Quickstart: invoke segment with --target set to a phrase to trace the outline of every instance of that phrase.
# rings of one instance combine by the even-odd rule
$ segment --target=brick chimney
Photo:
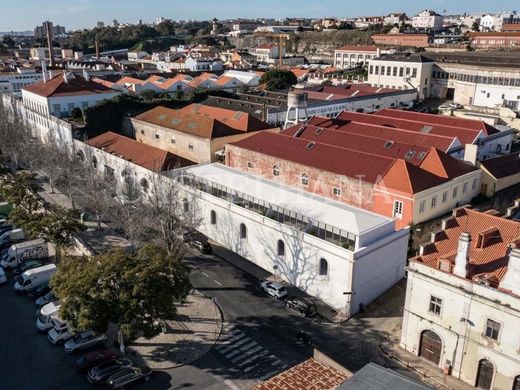
[[[99,40],[96,36],[95,43],[95,47],[96,57],[98,61],[100,57],[100,51]]]
[[[509,290],[516,295],[520,295],[520,248],[512,248],[509,257],[509,261],[507,271],[500,283],[499,287],[503,289]]]
[[[455,260],[455,265],[453,269],[453,273],[458,276],[463,278],[467,278],[467,267],[469,259],[469,254],[471,242],[471,237],[468,233],[462,232],[459,238],[457,253]]]

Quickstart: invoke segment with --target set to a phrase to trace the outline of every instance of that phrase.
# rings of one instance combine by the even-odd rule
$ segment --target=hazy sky
[[[445,9],[450,13],[486,11],[490,12],[514,9],[520,2],[507,0],[372,0],[365,1],[345,0],[178,0],[24,0],[20,1],[10,0],[0,0],[0,31],[23,30],[31,30],[45,19],[64,26],[68,29],[86,28],[93,27],[97,21],[111,22],[114,18],[121,22],[136,22],[139,18],[146,22],[151,21],[160,16],[173,19],[198,19],[246,17],[268,17],[281,18],[290,16],[311,17],[331,16],[336,17],[347,17],[361,15],[379,15],[394,12],[405,11],[409,16],[425,8],[431,8],[440,13]]]

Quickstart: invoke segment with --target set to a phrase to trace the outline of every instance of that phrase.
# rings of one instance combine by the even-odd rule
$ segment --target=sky
[[[264,17],[273,18],[296,17],[350,17],[362,15],[383,15],[392,12],[406,12],[410,17],[422,9],[433,9],[440,13],[445,9],[450,14],[469,12],[495,12],[515,9],[519,4],[517,0],[433,0],[371,0],[365,1],[343,0],[173,0],[17,0],[0,0],[0,31],[16,31],[31,30],[45,20],[49,20],[64,26],[69,30],[94,27],[97,21],[103,21],[106,25],[116,18],[119,22],[129,22],[134,23],[141,19],[145,22],[153,22],[158,16],[178,20],[186,20],[190,19],[205,20],[215,17],[220,19],[233,18],[251,18]]]

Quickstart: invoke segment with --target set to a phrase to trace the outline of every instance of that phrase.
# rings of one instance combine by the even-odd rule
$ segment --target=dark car
[[[285,302],[287,308],[291,309],[297,312],[301,315],[307,317],[311,317],[317,313],[317,309],[315,305],[310,301],[304,298],[290,297]]]
[[[152,372],[149,367],[143,367],[141,368],[133,367],[131,368],[126,368],[119,371],[109,377],[106,383],[110,389],[120,389],[124,388],[128,385],[136,382],[141,380],[148,381],[150,378]]]
[[[117,372],[123,369],[132,367],[132,363],[129,359],[124,358],[120,359],[110,360],[100,364],[93,367],[88,371],[87,378],[90,383],[94,384],[98,384],[103,383],[111,376]]]
[[[203,254],[211,254],[212,252],[212,247],[210,243],[206,241],[201,241],[195,240],[197,241],[191,241],[191,246],[195,248],[201,252]]]
[[[46,294],[47,293],[51,291],[51,289],[47,282],[46,284],[34,287],[25,291],[26,295],[31,298],[36,298]]]
[[[14,267],[13,273],[14,275],[18,275],[30,269],[40,267],[46,264],[44,263],[46,262],[39,260],[27,260],[22,263],[15,268]]]
[[[117,358],[117,353],[112,350],[100,350],[86,353],[76,360],[74,367],[76,371],[80,372],[84,372],[92,367],[99,365],[99,364],[111,361]]]

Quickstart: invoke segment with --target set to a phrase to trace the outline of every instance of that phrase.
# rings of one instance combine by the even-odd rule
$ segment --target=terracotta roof
[[[443,115],[438,115],[391,109],[384,109],[377,112],[376,115],[393,118],[397,118],[420,122],[427,124],[446,126],[450,127],[476,131],[483,131],[485,135],[489,135],[499,133],[499,131],[490,125],[480,120],[475,120]]]
[[[351,45],[348,45],[335,49],[335,51],[340,51],[359,52],[377,52],[377,47],[375,46],[359,46]]]
[[[472,32],[468,35],[472,38],[487,37],[520,37],[520,32]]]
[[[24,87],[21,89],[44,97],[78,95],[113,94],[119,93],[119,91],[110,88],[100,83],[90,80],[88,81],[81,77],[72,76],[72,74],[68,76],[68,82],[65,82],[63,73],[58,74],[46,82],[42,80]]]
[[[146,83],[146,81],[144,80],[139,79],[126,76],[115,82],[120,85],[131,84],[136,84],[141,85]]]
[[[454,210],[454,215],[447,224],[447,228],[438,237],[437,241],[427,246],[424,255],[415,257],[409,260],[421,262],[433,268],[439,268],[439,259],[445,259],[453,264],[458,246],[459,238],[462,232],[470,234],[472,240],[470,246],[468,279],[478,275],[488,275],[492,286],[496,288],[498,283],[506,273],[509,258],[508,256],[510,243],[517,245],[520,238],[520,222],[510,220],[469,209]],[[477,247],[479,233],[491,232],[492,236],[481,248]]]
[[[182,132],[209,139],[241,134],[254,131],[267,129],[271,126],[248,114],[240,111],[234,111],[205,106],[198,104],[193,104],[181,109],[171,109],[163,107],[157,107],[142,114],[138,115],[135,119]]]
[[[401,159],[397,159],[392,166],[383,176],[380,182],[378,182],[378,186],[389,188],[408,194],[415,194],[436,186],[448,181],[445,179],[437,176],[425,170],[419,168]]]
[[[520,173],[520,153],[514,153],[508,155],[482,161],[481,166],[485,168],[491,175],[498,179],[503,178],[514,175]]]
[[[193,165],[195,163],[157,148],[143,144],[133,139],[111,132],[106,132],[85,142],[96,148],[101,149],[108,153],[113,154],[142,167],[157,172],[170,170],[177,167],[183,167]]]
[[[440,150],[447,152],[454,141],[453,137],[440,136],[436,135],[417,132],[385,126],[370,124],[361,121],[357,122],[344,121],[340,119],[332,119],[320,117],[313,117],[308,123],[321,127],[325,127],[343,132],[369,136],[382,139],[386,141],[392,141],[429,148],[434,147]]]
[[[320,390],[332,390],[336,388],[349,378],[347,375],[337,370],[316,361],[315,359],[311,358],[289,369],[262,383],[256,385],[250,390],[309,390],[313,389]]]
[[[442,152],[432,148],[428,154],[419,165],[419,167],[437,176],[448,179],[452,179],[469,173],[478,169],[469,163],[464,161],[453,158]]]

